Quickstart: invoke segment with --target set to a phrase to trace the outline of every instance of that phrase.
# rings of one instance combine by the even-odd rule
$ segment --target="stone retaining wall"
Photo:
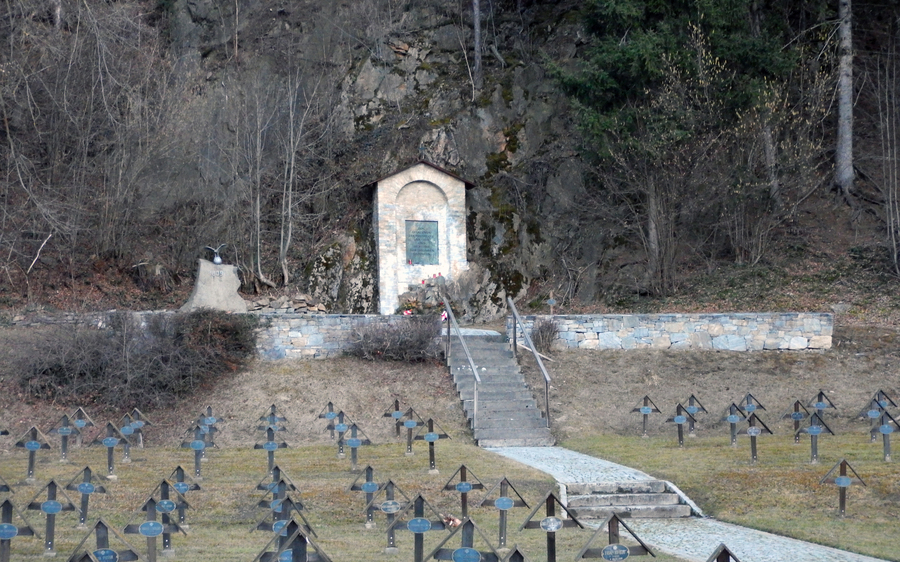
[[[367,315],[301,314],[260,314],[261,326],[258,330],[257,348],[260,358],[272,360],[287,358],[310,358],[322,359],[341,355],[349,348],[353,341],[353,330],[360,327],[380,324],[385,325],[404,317],[400,316]]]
[[[584,315],[528,316],[523,318],[529,335],[536,320],[553,320],[559,327],[558,339],[554,343],[555,349],[627,349],[644,348],[667,349],[706,349],[739,351],[828,349],[832,346],[833,315],[829,313],[736,313],[732,314],[657,314],[635,315]],[[507,336],[512,338],[512,317],[507,318]]]

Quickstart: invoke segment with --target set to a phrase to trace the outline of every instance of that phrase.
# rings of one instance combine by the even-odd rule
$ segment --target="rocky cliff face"
[[[179,60],[178,77],[191,82],[193,95],[180,110],[192,122],[180,144],[202,148],[169,152],[147,179],[146,207],[197,197],[189,186],[203,184],[227,201],[252,182],[252,174],[234,180],[234,164],[224,148],[252,119],[279,115],[272,89],[303,88],[307,100],[315,97],[327,140],[316,149],[328,151],[314,171],[338,185],[355,211],[344,221],[335,221],[330,238],[313,245],[317,255],[304,257],[305,268],[292,276],[301,287],[335,311],[371,312],[375,310],[375,259],[366,213],[371,211],[369,183],[421,158],[453,171],[476,184],[467,194],[469,257],[474,269],[457,293],[458,303],[469,319],[490,319],[505,310],[505,297],[538,296],[537,285],[562,263],[580,276],[567,290],[592,297],[600,229],[585,229],[580,211],[586,169],[577,156],[578,134],[567,102],[548,75],[547,60],[563,64],[575,54],[580,41],[575,2],[527,2],[520,13],[513,2],[499,2],[485,18],[484,86],[477,92],[472,85],[472,9],[438,0],[258,1],[175,0],[168,14],[172,48]],[[309,201],[307,213],[331,215],[349,210],[328,208],[328,196]],[[280,158],[274,144],[262,143],[257,155],[262,167]]]

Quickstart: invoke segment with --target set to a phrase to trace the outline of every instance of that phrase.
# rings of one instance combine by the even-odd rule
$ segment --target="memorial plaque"
[[[601,550],[601,556],[604,560],[611,561],[619,561],[627,559],[630,553],[629,549],[625,546],[620,544],[612,544],[605,547]]]
[[[32,440],[30,440],[25,443],[25,449],[29,451],[34,452],[40,450],[41,446],[40,442]]]
[[[681,415],[676,415],[673,420],[675,423],[680,425],[686,423],[687,419],[685,416]]]
[[[113,437],[106,437],[101,441],[104,446],[110,448],[114,447],[118,445],[119,441],[117,438]]]
[[[10,540],[18,535],[18,529],[15,525],[8,523],[0,523],[0,540]]]
[[[407,263],[414,265],[436,265],[439,263],[438,254],[438,223],[435,221],[406,221],[406,251]]]
[[[511,498],[507,497],[498,497],[494,502],[495,507],[499,510],[504,511],[511,510],[514,506],[514,502]]]
[[[79,493],[86,494],[91,494],[96,491],[96,487],[92,483],[88,482],[83,482],[79,484],[76,489]]]
[[[273,532],[280,534],[282,536],[287,536],[286,527],[289,520],[278,520],[273,523],[272,528]]]
[[[747,435],[754,437],[761,435],[762,431],[761,428],[753,426],[754,427],[748,427],[747,431]]]
[[[131,425],[127,425],[120,428],[120,433],[121,433],[126,436],[131,435],[134,433],[134,429]]]
[[[810,435],[818,435],[822,433],[823,431],[823,426],[813,425],[807,428],[807,433]]]
[[[395,500],[388,500],[383,502],[380,506],[380,510],[385,513],[390,514],[399,512],[401,508],[401,504]]]
[[[83,419],[78,419],[74,420],[74,425],[79,428],[83,428],[87,426],[87,421]]]
[[[458,492],[463,493],[467,493],[473,490],[473,486],[470,482],[458,482],[455,487]]]
[[[119,558],[118,553],[111,549],[99,549],[92,552],[93,556],[100,562],[118,562]]]
[[[815,408],[819,410],[823,410],[828,408],[828,404],[822,401],[817,401],[814,405]]]
[[[837,476],[834,481],[837,486],[843,488],[849,487],[852,482],[851,478],[847,476]]]
[[[696,406],[688,406],[684,408],[689,414],[693,415],[697,414],[700,410],[700,408]]]
[[[61,512],[62,508],[62,504],[60,502],[53,500],[46,500],[41,505],[40,510],[46,514],[51,515],[57,514]]]
[[[174,489],[182,495],[189,491],[190,487],[189,483],[183,482],[175,482],[173,485]]]
[[[204,441],[202,440],[192,440],[190,444],[190,448],[195,451],[201,451],[205,449],[206,445]]]
[[[881,415],[881,411],[874,409],[867,411],[867,417],[871,418],[872,419],[876,419],[880,417]]]
[[[452,557],[453,562],[480,562],[482,559],[481,553],[473,548],[466,547],[453,550]]]
[[[432,443],[438,441],[440,438],[439,434],[433,432],[429,432],[424,435],[424,440],[427,442]]]
[[[427,519],[423,518],[412,518],[407,524],[407,528],[410,532],[417,533],[424,533],[430,530],[432,526],[432,522]]]
[[[64,426],[65,427],[59,427],[56,431],[58,435],[63,436],[67,436],[72,435],[73,431],[73,428]]]
[[[351,438],[346,440],[346,443],[348,447],[352,449],[354,448],[358,448],[362,446],[362,440],[358,438]]]
[[[561,529],[564,523],[558,518],[554,517],[545,517],[540,523],[540,528],[547,532],[555,532]]]
[[[378,488],[378,484],[374,482],[364,482],[360,487],[363,492],[367,493],[373,493],[377,492]]]
[[[139,533],[144,536],[152,538],[161,535],[163,532],[163,526],[160,522],[154,521],[146,521],[141,523],[138,529]]]
[[[737,423],[741,421],[741,417],[737,415],[733,414],[730,415],[726,417],[726,419],[729,423]]]
[[[340,423],[335,425],[334,429],[339,432],[343,433],[347,431],[349,427],[346,423]]]
[[[758,407],[754,404],[750,403],[745,405],[744,408],[745,411],[750,413],[754,412],[757,408]]]
[[[403,412],[398,410],[391,413],[391,417],[399,420],[404,414]]]
[[[886,435],[891,434],[894,430],[892,426],[888,424],[884,424],[879,427],[879,432],[882,434]]]
[[[406,420],[403,425],[408,429],[412,429],[416,427],[417,427],[418,423],[414,420]]]
[[[276,451],[279,447],[277,442],[272,441],[268,441],[263,444],[262,448],[267,451],[270,452]]]
[[[176,505],[174,501],[166,499],[162,499],[157,504],[157,510],[161,513],[170,513],[176,509]]]
[[[338,413],[334,412],[328,412],[324,414],[324,418],[327,420],[332,420],[336,418]]]
[[[646,415],[648,415],[652,413],[653,409],[649,406],[644,406],[640,408],[640,413]]]
[[[293,562],[293,552],[292,548],[284,551],[279,555],[278,562]],[[286,537],[286,530],[285,535]]]
[[[797,421],[802,421],[805,417],[803,413],[801,412],[792,412],[790,416],[792,420]]]
[[[130,425],[135,429],[139,429],[143,427],[145,424],[145,422],[141,420],[133,420]]]

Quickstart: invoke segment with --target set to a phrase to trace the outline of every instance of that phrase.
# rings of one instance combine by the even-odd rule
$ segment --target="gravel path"
[[[676,519],[628,519],[627,524],[642,540],[653,548],[690,561],[705,562],[722,542],[743,562],[883,562],[878,559],[722,522],[707,518],[691,517]],[[508,447],[488,450],[550,474],[561,484],[613,482],[655,480],[650,476],[637,470],[559,447]]]

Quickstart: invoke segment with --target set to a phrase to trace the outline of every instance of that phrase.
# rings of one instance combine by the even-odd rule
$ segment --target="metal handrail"
[[[446,348],[445,358],[449,373],[450,361],[451,337],[452,339],[451,329],[455,330],[474,377],[473,388],[473,413],[472,428],[474,432],[477,427],[478,411],[478,386],[481,382],[474,362],[467,345],[461,333],[460,328],[450,307],[448,299],[444,298],[444,306],[448,316]]]
[[[513,315],[514,320],[512,328],[512,347],[514,356],[517,356],[517,344],[516,339],[517,325],[521,327],[523,337],[528,348],[533,354],[536,362],[543,376],[545,384],[544,394],[545,412],[545,416],[547,420],[548,428],[551,426],[551,422],[549,404],[549,388],[551,379],[540,357],[540,355],[536,350],[521,318],[512,299],[508,297],[508,304]]]

